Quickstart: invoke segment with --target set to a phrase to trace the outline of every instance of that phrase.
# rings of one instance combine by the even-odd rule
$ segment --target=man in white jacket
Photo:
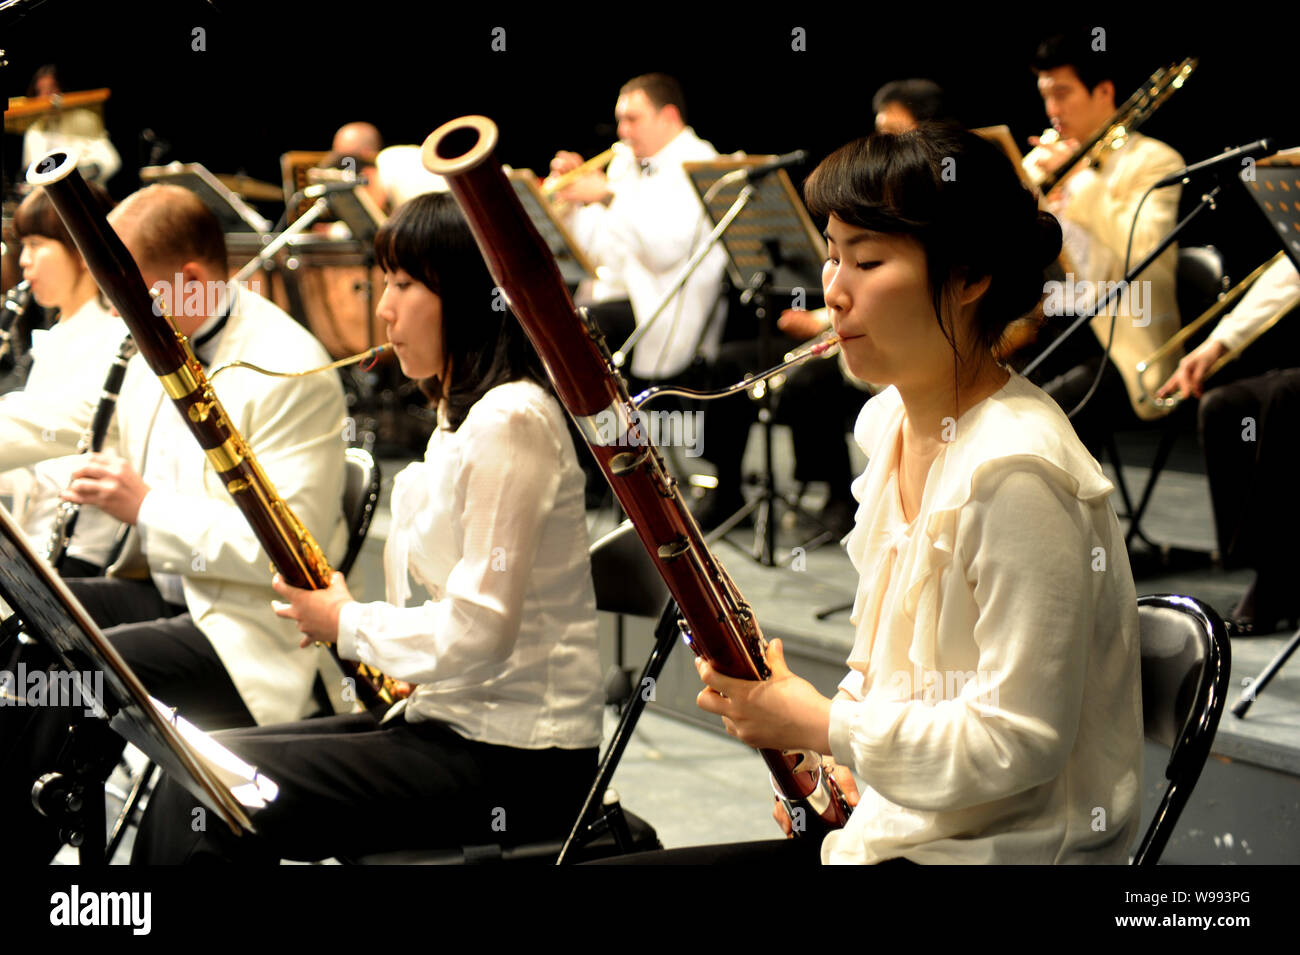
[[[241,512],[149,368],[139,356],[129,366],[106,449],[75,472],[67,495],[85,506],[98,507],[131,527],[123,551],[105,578],[73,583],[74,591],[150,692],[205,729],[293,720],[318,710],[312,687],[321,669],[337,687],[339,675],[322,651],[300,651],[294,626],[273,616],[269,561]],[[285,370],[303,370],[329,361],[322,347],[293,319],[254,293],[227,285],[224,240],[217,220],[193,194],[177,187],[153,186],[128,198],[114,212],[111,221],[177,326],[209,369],[238,357]],[[214,383],[222,404],[282,497],[333,561],[339,559],[347,542],[341,506],[344,479],[343,394],[335,375],[280,380],[234,369]],[[47,858],[56,845],[52,825],[34,813],[26,796],[34,778],[55,768],[68,720],[66,706],[0,712],[0,745],[6,753],[0,801],[31,858]],[[0,421],[8,458],[68,454],[60,439],[67,431],[35,420]]]
[[[592,172],[558,194],[559,200],[575,204],[569,221],[575,240],[595,263],[600,276],[589,298],[598,303],[626,297],[639,327],[649,320],[710,228],[703,206],[681,164],[717,158],[717,151],[684,123],[684,96],[676,80],[663,74],[649,74],[631,79],[620,92],[615,111],[620,141],[606,173]],[[718,299],[726,257],[720,246],[715,246],[632,352],[631,372],[639,379],[673,378],[687,368],[698,349],[711,358],[722,331],[721,322],[705,327]],[[574,152],[559,152],[551,162],[551,173],[558,176],[578,167],[583,159]]]

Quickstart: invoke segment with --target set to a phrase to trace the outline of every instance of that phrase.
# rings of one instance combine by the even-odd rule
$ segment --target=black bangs
[[[804,186],[805,198],[810,214],[823,221],[833,215],[847,224],[883,233],[919,235],[936,223],[939,185],[936,181],[932,154],[936,144],[913,130],[902,134],[881,133],[846,144],[824,160],[809,177]]]

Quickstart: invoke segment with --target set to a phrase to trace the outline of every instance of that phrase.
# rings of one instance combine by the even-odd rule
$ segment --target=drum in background
[[[312,331],[333,358],[343,358],[363,351],[386,340],[384,324],[374,313],[383,288],[383,272],[371,262],[372,256],[357,241],[304,234],[295,238],[274,257],[274,276],[264,269],[256,271],[248,283],[251,289],[269,298]],[[232,275],[254,257],[261,246],[259,237],[252,235],[228,235],[227,239],[230,271]]]

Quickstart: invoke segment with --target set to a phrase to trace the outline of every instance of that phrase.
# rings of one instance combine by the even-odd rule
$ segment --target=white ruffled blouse
[[[903,405],[893,387],[867,402],[854,433],[870,462],[852,488],[860,504],[847,548],[860,580],[852,617],[857,636],[841,686],[853,699],[832,702],[830,730],[831,753],[866,785],[850,823],[823,843],[823,860],[832,863],[870,863],[900,856],[921,863],[1005,863],[1124,862],[1140,813],[1142,729],[1136,596],[1122,534],[1107,498],[1113,488],[1053,400],[1015,373],[1004,387],[959,417],[954,434],[931,465],[918,514],[910,523],[903,518],[897,480]]]

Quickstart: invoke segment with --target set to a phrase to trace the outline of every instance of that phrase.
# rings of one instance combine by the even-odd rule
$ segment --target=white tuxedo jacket
[[[295,720],[313,713],[312,688],[318,669],[338,700],[339,671],[323,649],[299,650],[296,626],[273,615],[270,560],[196,441],[191,455],[183,455],[178,489],[153,488],[143,512],[151,516],[143,531],[147,553],[142,551],[140,527],[133,528],[109,575],[144,579],[152,572],[181,574],[186,604],[196,625],[210,640],[258,724]],[[220,401],[274,486],[333,563],[341,558],[347,543],[341,506],[345,469],[343,432],[344,398],[338,375],[327,373],[299,379],[270,378],[244,369],[231,369],[213,383]],[[276,370],[303,370],[329,362],[329,357],[308,331],[271,303],[244,289],[215,345],[210,368],[240,358]],[[179,414],[140,355],[128,367],[106,448],[114,448],[142,475],[157,416]],[[49,407],[46,421],[36,408],[0,419],[0,467],[14,467],[73,451],[84,424],[72,421],[67,408]]]

